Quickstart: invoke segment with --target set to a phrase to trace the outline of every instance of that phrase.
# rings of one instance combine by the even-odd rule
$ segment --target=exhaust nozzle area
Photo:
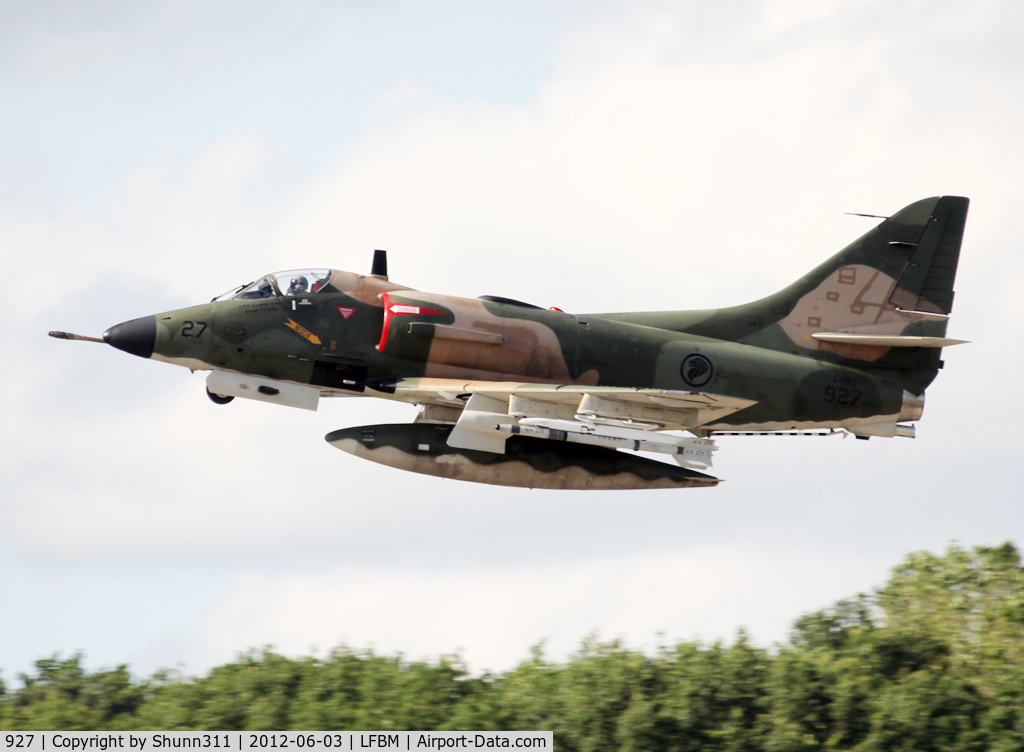
[[[897,417],[897,421],[916,421],[921,419],[923,412],[925,401],[925,395],[923,391],[920,395],[914,395],[908,391],[904,390],[901,410]]]

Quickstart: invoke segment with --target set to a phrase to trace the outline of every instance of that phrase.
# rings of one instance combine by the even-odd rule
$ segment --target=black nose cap
[[[131,354],[145,358],[150,358],[154,350],[156,335],[156,329],[155,316],[150,316],[132,320],[110,327],[102,336],[104,341],[114,347]]]

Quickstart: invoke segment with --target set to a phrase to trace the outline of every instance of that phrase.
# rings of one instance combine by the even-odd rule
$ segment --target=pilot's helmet
[[[307,292],[308,286],[308,281],[305,276],[301,276],[292,277],[288,290],[288,294],[291,295],[301,294]]]

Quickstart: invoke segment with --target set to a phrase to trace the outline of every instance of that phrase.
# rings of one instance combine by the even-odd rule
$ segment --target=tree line
[[[1018,550],[1008,542],[1000,547],[951,548],[943,555],[915,552],[897,567],[884,587],[796,620],[787,643],[768,650],[751,644],[741,630],[733,645],[679,641],[648,654],[617,643],[587,639],[564,664],[546,660],[539,646],[518,667],[499,675],[470,676],[456,655],[425,663],[340,647],[326,657],[289,658],[269,650],[251,651],[199,678],[164,671],[136,681],[126,667],[88,672],[79,656],[39,660],[32,675],[20,675],[17,689],[0,682],[0,729],[210,730],[554,730],[556,749],[584,752],[660,750],[729,750],[738,752],[835,749],[878,750],[1024,750],[1024,570]]]

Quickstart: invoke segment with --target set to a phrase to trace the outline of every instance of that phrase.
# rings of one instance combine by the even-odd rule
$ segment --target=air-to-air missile
[[[963,342],[945,337],[969,200],[945,195],[916,202],[889,217],[808,274],[777,293],[745,305],[713,310],[576,315],[494,296],[471,299],[416,291],[389,281],[385,252],[376,250],[370,276],[323,268],[271,273],[206,303],[118,324],[97,338],[51,331],[54,337],[104,342],[133,355],[209,372],[205,385],[210,400],[223,405],[238,397],[314,411],[324,397],[367,396],[419,404],[421,411],[413,424],[354,427],[331,432],[326,441],[350,454],[393,467],[439,477],[530,488],[599,489],[676,488],[717,485],[718,480],[707,474],[718,434],[780,435],[817,429],[868,437],[913,437],[924,407],[924,391],[942,367],[941,348]],[[653,453],[669,462],[648,459],[633,452]]]

